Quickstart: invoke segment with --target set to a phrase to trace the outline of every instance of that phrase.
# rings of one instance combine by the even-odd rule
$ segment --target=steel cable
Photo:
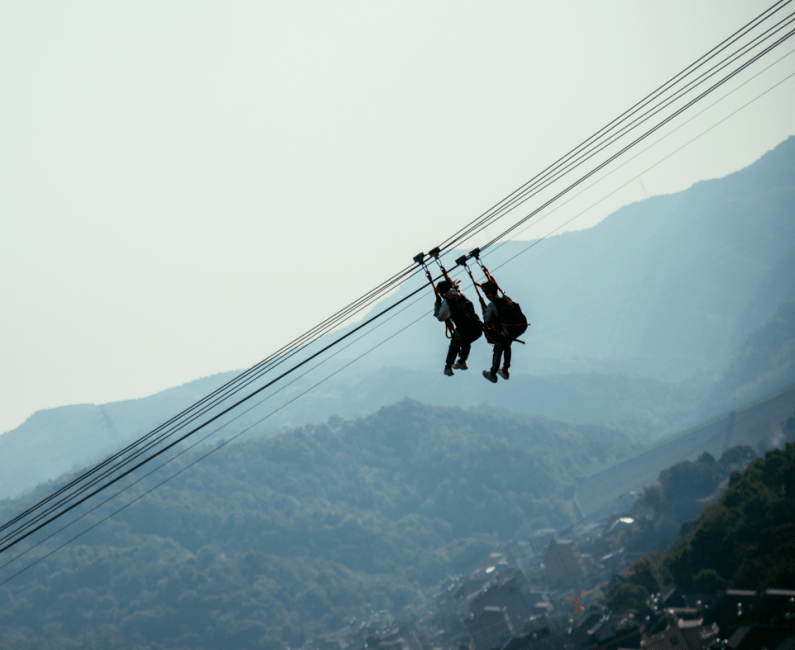
[[[311,345],[335,327],[377,300],[384,294],[401,285],[419,271],[408,267],[381,285],[258,364],[237,377],[123,450],[83,474],[68,485],[35,505],[0,528],[3,530],[39,509],[58,496],[105,468],[103,476],[92,483],[91,487],[136,459],[173,434],[261,377]],[[214,421],[332,347],[351,334],[378,318],[404,300],[404,298],[271,381],[162,449],[156,452],[104,485],[0,549],[0,553],[33,533],[107,487]],[[483,247],[490,246],[599,170],[741,71],[792,35],[790,32],[663,121],[539,208],[522,219]],[[72,494],[50,508],[47,514],[53,514],[58,507],[64,506],[77,495]],[[488,221],[478,222],[478,232],[501,217],[490,217]],[[7,541],[15,536],[14,530],[2,539]],[[471,237],[466,227],[457,234],[464,232]],[[423,289],[418,289],[407,297],[411,297]],[[90,488],[81,488],[80,495]],[[144,442],[149,446],[139,449]],[[133,457],[122,457],[133,452]],[[504,204],[510,197],[496,205]],[[43,521],[41,516],[35,522]],[[786,6],[787,2],[776,5]],[[452,242],[453,238],[444,241]]]

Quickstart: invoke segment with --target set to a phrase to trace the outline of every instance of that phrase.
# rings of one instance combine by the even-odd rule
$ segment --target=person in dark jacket
[[[514,340],[500,319],[500,309],[506,309],[506,298],[498,296],[499,289],[493,281],[488,281],[480,286],[490,301],[484,313],[484,327],[487,332],[487,337],[494,345],[491,370],[483,370],[483,376],[493,383],[497,382],[498,375],[507,381],[510,377],[509,370],[511,362],[511,344]],[[502,360],[503,366],[499,367]]]
[[[469,355],[472,343],[480,337],[482,332],[482,324],[475,312],[474,307],[469,299],[448,281],[443,279],[437,286],[438,294],[433,312],[437,320],[447,323],[453,330],[444,369],[444,375],[453,376],[453,369],[467,370],[466,361]]]

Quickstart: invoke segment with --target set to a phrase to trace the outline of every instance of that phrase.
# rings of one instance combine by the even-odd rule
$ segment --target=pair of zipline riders
[[[466,370],[471,344],[484,333],[488,341],[494,346],[491,369],[483,371],[483,377],[495,384],[499,377],[508,380],[511,361],[511,344],[523,334],[529,325],[518,303],[511,300],[499,286],[480,259],[480,249],[476,249],[456,260],[456,264],[464,267],[471,278],[478,296],[483,315],[483,321],[478,317],[472,303],[458,288],[458,282],[451,279],[438,257],[440,249],[436,248],[428,254],[439,266],[445,279],[435,285],[432,276],[425,263],[425,253],[420,253],[413,259],[424,269],[436,297],[433,315],[446,325],[446,335],[451,340],[444,368],[444,375],[453,376],[453,369]],[[467,262],[467,258],[474,258],[481,268],[486,278],[482,284],[475,281]],[[481,288],[489,301],[488,306],[480,293]]]

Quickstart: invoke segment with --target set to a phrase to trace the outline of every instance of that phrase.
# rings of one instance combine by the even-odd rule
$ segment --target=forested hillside
[[[620,532],[620,544],[632,552],[643,553],[668,548],[694,525],[693,519],[699,516],[704,507],[719,498],[732,471],[741,470],[758,456],[751,446],[739,445],[726,450],[718,460],[705,451],[696,461],[683,461],[671,466],[660,472],[657,481],[647,486],[631,508],[631,515],[635,522]]]
[[[176,648],[295,647],[311,634],[340,625],[344,618],[382,608],[398,611],[402,605],[419,604],[448,573],[469,572],[497,543],[542,527],[564,527],[572,521],[568,503],[576,477],[619,459],[633,448],[634,441],[624,434],[605,427],[572,425],[538,418],[518,418],[452,408],[429,407],[407,400],[362,419],[301,428],[273,438],[249,440],[216,453],[71,545],[0,588],[0,640],[25,639],[39,647],[109,648],[115,645]],[[5,501],[0,514],[5,521],[22,508],[22,503]],[[184,456],[179,465],[188,465],[194,456]]]
[[[761,593],[768,588],[791,589],[795,581],[795,442],[786,442],[784,448],[767,451],[763,458],[752,460],[754,453],[749,447],[736,447],[728,451],[719,461],[705,456],[695,463],[681,463],[666,470],[635,504],[634,513],[642,518],[631,528],[622,531],[622,541],[641,551],[651,550],[663,538],[669,544],[677,537],[672,530],[680,521],[681,538],[672,551],[650,554],[632,565],[627,582],[617,581],[607,590],[607,603],[614,611],[623,608],[644,609],[650,595],[670,587],[675,583],[683,592],[719,596],[728,588],[747,589]],[[789,417],[783,425],[786,440],[795,440],[795,418]],[[751,461],[742,471],[734,471],[724,480],[725,472],[733,467],[740,468]],[[681,520],[694,515],[693,520]]]
[[[669,567],[677,582],[685,588],[722,589],[729,587],[750,589],[791,588],[795,583],[795,444],[789,442],[785,448],[766,452],[765,457],[755,461],[742,473],[733,473],[726,491],[718,502],[705,509],[684,546],[674,554]],[[789,437],[795,436],[795,422],[791,417],[787,423]]]
[[[619,532],[620,543],[640,553],[667,548],[677,539],[673,551],[649,554],[632,565],[627,581],[616,580],[607,591],[607,604],[614,611],[625,608],[644,610],[649,595],[669,589],[674,583],[684,592],[718,597],[729,588],[750,589],[762,594],[766,588],[792,589],[795,579],[795,442],[795,417],[790,417],[781,423],[786,446],[766,452],[763,458],[754,459],[755,453],[749,446],[738,446],[726,451],[718,462],[706,453],[696,462],[681,462],[661,473],[657,482],[649,487],[633,506],[634,523]]]

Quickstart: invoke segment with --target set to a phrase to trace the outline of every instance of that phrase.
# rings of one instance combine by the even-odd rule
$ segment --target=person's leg
[[[459,352],[461,348],[461,342],[456,331],[451,338],[447,356],[445,363],[446,367],[450,367],[454,363]]]
[[[503,348],[499,340],[494,346],[492,361],[491,372],[493,375],[499,369],[500,365],[501,358],[503,353]]]
[[[499,357],[495,355],[495,358],[492,372],[497,374],[504,379],[509,379],[509,369],[511,358],[511,339],[506,336],[502,336],[500,341],[504,359],[504,364],[502,368],[499,367]]]
[[[460,348],[459,358],[461,362],[466,362],[470,353],[471,347],[471,342],[466,341],[462,341]]]

